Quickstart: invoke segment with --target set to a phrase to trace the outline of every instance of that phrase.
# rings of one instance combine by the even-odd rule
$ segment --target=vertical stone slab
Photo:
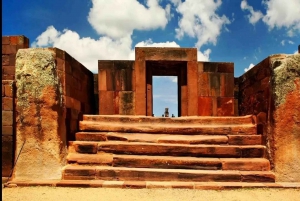
[[[136,95],[135,98],[135,115],[146,115],[146,68],[145,63],[147,63],[143,60],[138,60],[136,61],[135,62],[135,81],[136,79],[135,86]]]
[[[271,123],[271,127],[273,132],[269,134],[268,138],[273,140],[271,142],[273,145],[270,151],[273,152],[275,167],[276,181],[281,182],[300,182],[300,141],[300,68],[300,54],[293,55],[289,55],[286,59],[272,62],[272,67],[274,70],[272,82],[272,89],[275,105]]]
[[[198,82],[198,68],[197,61],[188,61],[187,64],[187,78],[188,96],[188,116],[197,116],[198,114],[198,86],[197,88]]]
[[[65,159],[67,150],[66,143],[65,109],[62,85],[58,78],[56,69],[55,58],[55,52],[48,49],[39,48],[37,49],[20,49],[17,54],[16,58],[17,98],[16,109],[17,115],[16,138],[16,153],[19,153],[24,141],[25,143],[14,172],[14,179],[61,179],[61,169],[65,164]]]
[[[102,115],[113,115],[115,111],[114,95],[114,91],[99,91],[99,114]]]

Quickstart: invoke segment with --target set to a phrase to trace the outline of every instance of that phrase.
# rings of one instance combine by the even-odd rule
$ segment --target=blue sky
[[[117,0],[66,0],[62,1],[54,0],[50,1],[36,0],[19,1],[15,0],[2,0],[2,35],[24,35],[30,39],[31,47],[57,47],[66,51],[92,71],[97,74],[97,60],[104,59],[134,59],[134,46],[193,47],[198,48],[198,61],[218,61],[235,62],[235,76],[237,77],[243,74],[246,68],[253,66],[271,54],[283,53],[294,54],[300,42],[300,0],[289,0],[287,4],[280,0],[251,1],[241,0]],[[158,92],[154,97],[155,105],[158,105],[154,112],[158,116],[162,115],[165,107],[170,107],[170,113],[177,114],[176,103],[170,102],[169,98],[177,100],[173,88],[174,78],[154,78],[154,85],[159,87]]]

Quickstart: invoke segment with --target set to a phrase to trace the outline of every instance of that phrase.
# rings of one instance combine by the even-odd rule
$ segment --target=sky
[[[49,1],[41,0],[29,0],[25,1],[13,0],[2,0],[2,35],[24,35],[30,39],[30,47],[56,47],[66,51],[94,73],[98,71],[97,61],[102,59],[107,60],[134,60],[134,47],[196,47],[198,51],[198,61],[234,62],[235,69],[234,76],[238,77],[270,55],[279,53],[294,54],[300,42],[300,0],[265,0],[261,1],[251,0],[109,0],[53,0]],[[177,117],[177,110],[176,77],[154,77],[153,85],[158,87],[153,95],[155,116],[161,116],[165,107],[169,108],[170,114],[174,113]]]

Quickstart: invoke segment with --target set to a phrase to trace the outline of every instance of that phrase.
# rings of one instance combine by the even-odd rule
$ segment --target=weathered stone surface
[[[108,123],[87,121],[80,121],[79,126],[80,131],[97,131],[99,130],[107,132],[118,132],[141,133],[150,133],[173,134],[185,134],[189,135],[194,133],[201,134],[207,134],[226,135],[230,134],[235,135],[247,134],[251,135],[256,134],[256,126],[251,124],[251,125],[248,124],[239,126],[235,125],[213,125],[215,126],[199,125],[188,124],[178,125],[171,125],[164,123],[157,124],[141,123],[116,123],[112,122]]]
[[[17,136],[16,151],[18,154],[24,142],[25,144],[15,169],[14,176],[17,179],[61,179],[61,168],[65,165],[66,149],[66,136],[64,102],[62,88],[56,72],[55,53],[47,49],[20,49],[17,54],[16,66],[17,88]]]
[[[272,150],[274,158],[276,178],[277,181],[286,182],[299,182],[300,180],[300,139],[300,63],[300,54],[296,54],[287,57],[285,60],[278,61],[274,61],[273,66],[274,70],[273,87],[273,91],[275,99],[275,110],[273,114],[274,122],[273,135],[274,145]]]
[[[245,146],[241,146],[215,145],[195,145],[173,144],[150,143],[132,142],[130,143],[126,142],[106,141],[108,142],[98,142],[98,151],[101,151],[109,153],[122,154],[148,155],[157,155],[180,156],[184,156],[209,157],[234,157],[238,158],[240,157],[249,158],[262,157],[265,149],[265,147],[260,145]],[[81,145],[84,146],[83,142]]]

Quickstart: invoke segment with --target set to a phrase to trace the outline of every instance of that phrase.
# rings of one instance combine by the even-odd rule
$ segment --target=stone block
[[[107,89],[107,82],[106,75],[107,77],[106,73],[106,69],[99,69],[98,78],[98,89],[102,91],[106,91]]]
[[[11,82],[10,84],[6,85],[5,86],[5,96],[8,97],[13,97],[13,87]]]
[[[210,96],[212,96],[216,97],[220,96],[220,73],[209,73],[209,77],[210,89]]]
[[[204,62],[203,71],[206,72],[211,72],[213,73],[218,72],[218,63],[212,62]]]
[[[6,66],[9,65],[9,55],[2,55],[2,66]]]
[[[233,74],[229,73],[223,73],[221,74],[220,75],[220,96],[225,97],[233,97],[234,95],[234,78]]]
[[[135,99],[134,92],[130,91],[121,91],[123,92],[119,92],[119,114],[124,115],[134,115],[135,111]]]
[[[9,66],[15,66],[16,54],[10,54],[9,57]]]
[[[146,115],[146,94],[144,93],[137,93],[136,91],[135,96],[135,115]]]
[[[234,114],[234,98],[232,97],[218,97],[217,100],[217,116],[233,116]]]
[[[198,96],[210,96],[210,87],[209,74],[205,72],[203,73],[199,73],[198,76]]]
[[[16,75],[18,78],[17,87],[17,100],[16,102],[18,118],[16,129],[16,154],[20,151],[24,141],[27,140],[23,148],[22,155],[19,159],[16,165],[14,175],[14,179],[61,179],[61,170],[65,163],[65,156],[67,152],[66,141],[66,121],[64,117],[65,111],[65,103],[62,86],[58,79],[56,71],[55,54],[52,50],[41,48],[34,48],[30,49],[20,49],[17,54],[16,65]],[[34,90],[38,88],[40,90]]]
[[[13,66],[2,66],[2,70],[3,74],[10,75],[15,75],[15,67]]]
[[[13,126],[3,126],[2,124],[2,135],[13,135]]]
[[[15,45],[2,45],[2,54],[16,54],[17,50],[17,46]]]
[[[187,75],[188,99],[188,115],[191,116],[196,116],[198,113],[198,66],[197,61],[188,61],[187,64]]]
[[[13,111],[2,111],[2,126],[12,126],[13,124]]]
[[[102,115],[110,115],[114,114],[114,91],[99,91],[99,114]]]
[[[2,100],[2,110],[7,111],[13,111],[13,98],[9,97],[3,97]]]
[[[212,116],[213,112],[213,108],[211,107],[213,107],[212,98],[210,97],[199,97],[198,100],[198,115],[201,116]]]
[[[10,41],[9,36],[2,36],[2,45],[9,45],[10,43]]]
[[[218,68],[217,72],[224,73],[229,73],[233,74],[234,72],[234,64],[232,63],[218,63]]]

